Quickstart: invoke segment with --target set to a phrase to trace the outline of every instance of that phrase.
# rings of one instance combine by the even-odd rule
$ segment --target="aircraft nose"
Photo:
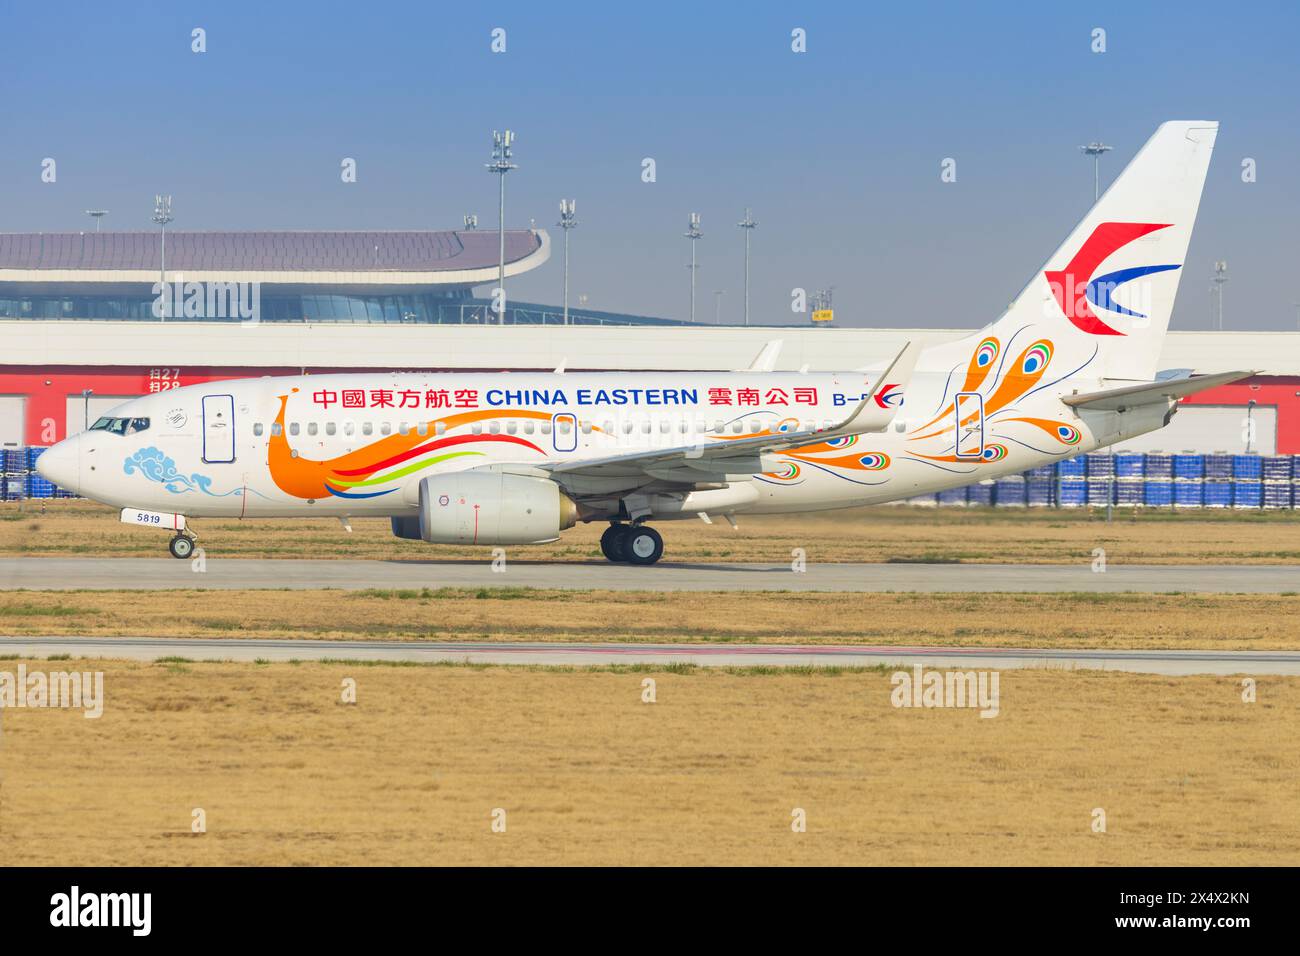
[[[59,487],[75,493],[80,493],[79,438],[75,436],[56,444],[45,451],[36,460],[36,472]]]

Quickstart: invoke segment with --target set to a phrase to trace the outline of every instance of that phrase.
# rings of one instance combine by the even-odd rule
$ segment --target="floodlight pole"
[[[683,235],[691,241],[691,262],[689,267],[691,276],[690,289],[690,320],[693,324],[695,320],[697,263],[696,254],[696,242],[703,234],[700,229],[700,217],[699,213],[691,212],[689,216],[689,222],[688,231]]]
[[[750,257],[750,236],[757,223],[752,217],[748,206],[745,211],[745,218],[736,225],[744,230],[745,242],[744,283],[744,325],[748,326],[750,322],[749,291]]]
[[[165,226],[173,220],[171,209],[172,196],[155,195],[155,210],[151,220],[160,225],[160,279],[161,293],[163,297],[160,319],[165,322],[170,301],[165,276]]]
[[[563,324],[569,326],[569,232],[579,224],[576,218],[576,200],[562,199],[560,203],[560,220],[558,224],[564,231],[563,299]]]
[[[1094,203],[1099,199],[1099,162],[1100,158],[1104,153],[1114,148],[1098,141],[1094,141],[1085,146],[1079,146],[1080,151],[1094,159]]]
[[[512,131],[507,130],[503,132],[493,131],[493,162],[485,166],[489,171],[499,175],[499,274],[498,293],[500,297],[500,310],[498,314],[498,323],[503,325],[505,321],[506,306],[505,287],[505,258],[504,217],[505,177],[507,173],[518,167],[511,162],[513,135]]]

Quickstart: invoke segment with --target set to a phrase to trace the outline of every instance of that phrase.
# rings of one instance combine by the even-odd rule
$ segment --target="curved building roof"
[[[258,281],[267,283],[381,285],[471,285],[495,280],[498,271],[499,237],[495,231],[463,230],[456,231],[200,232],[167,231],[166,260],[169,282],[179,272],[189,281]],[[152,282],[157,279],[160,256],[160,234],[154,232],[17,233],[0,234],[0,282],[33,283],[97,283]],[[504,235],[507,276],[539,266],[549,257],[549,239],[543,230],[510,230]]]

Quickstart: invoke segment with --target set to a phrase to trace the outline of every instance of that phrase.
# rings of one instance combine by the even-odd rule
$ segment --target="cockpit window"
[[[129,435],[147,430],[150,425],[150,419],[141,417],[132,418],[106,417],[101,417],[92,425],[90,430],[100,430],[122,435]]]

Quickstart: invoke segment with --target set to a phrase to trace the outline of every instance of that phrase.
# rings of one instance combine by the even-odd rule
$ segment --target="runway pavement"
[[[490,561],[384,561],[226,558],[207,556],[199,573],[194,562],[163,558],[0,558],[0,589],[340,589],[503,586],[532,588],[696,591],[713,590],[908,592],[1160,592],[1259,593],[1300,592],[1300,565],[1109,565],[1104,573],[1093,573],[1090,562],[1073,565],[938,564],[809,564],[805,573],[796,573],[786,564],[706,564],[662,563],[649,567],[593,562],[539,562],[507,561],[503,572],[493,571]]]
[[[1199,675],[1300,675],[1300,652],[1238,651],[1128,651],[851,646],[647,644],[297,641],[293,640],[85,638],[70,636],[38,638],[0,637],[0,653],[44,658],[51,655],[148,661],[175,656],[198,660],[272,661],[338,659],[377,661],[462,662],[481,664],[589,666],[601,665],[690,663],[705,666],[771,666],[910,667],[919,664],[927,668],[996,670],[1032,668],[1105,670],[1173,676]]]

